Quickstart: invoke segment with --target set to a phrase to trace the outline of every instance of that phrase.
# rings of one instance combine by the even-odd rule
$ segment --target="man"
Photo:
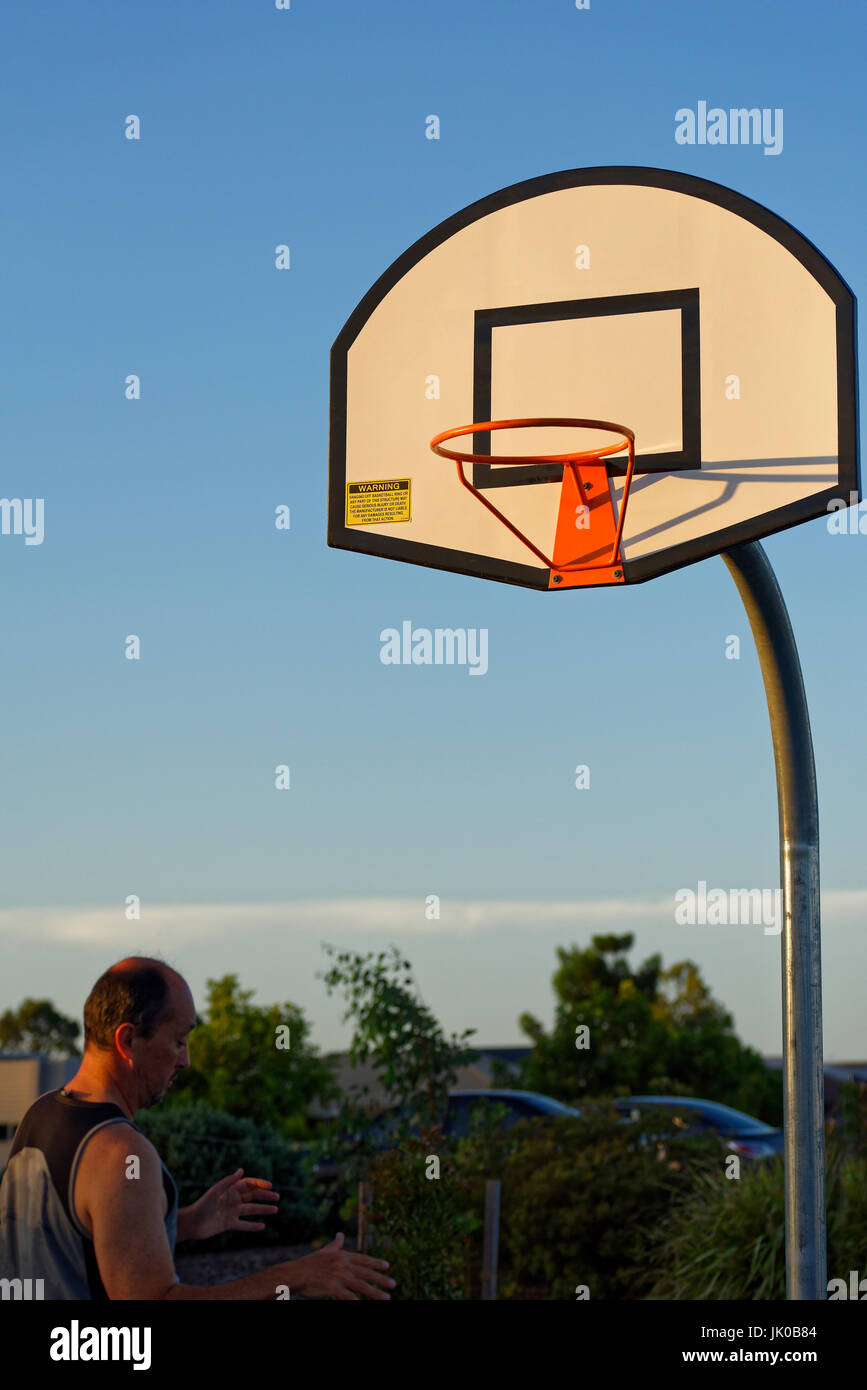
[[[79,1071],[63,1090],[46,1093],[31,1106],[18,1126],[0,1192],[0,1277],[43,1280],[45,1298],[95,1300],[270,1300],[293,1292],[351,1300],[361,1296],[387,1300],[394,1281],[383,1274],[388,1262],[345,1251],[342,1234],[315,1253],[216,1287],[181,1284],[174,1271],[174,1240],[203,1238],[229,1230],[262,1230],[265,1226],[242,1218],[275,1213],[278,1196],[264,1179],[245,1178],[240,1170],[217,1183],[192,1206],[178,1210],[176,1185],[154,1147],[132,1121],[138,1109],[158,1103],[180,1070],[190,1065],[186,1044],[196,1021],[194,1002],[184,979],[160,960],[132,956],[115,964],[97,982],[84,1005],[85,1051]]]

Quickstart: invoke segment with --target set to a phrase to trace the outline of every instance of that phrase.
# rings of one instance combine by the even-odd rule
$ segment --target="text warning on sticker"
[[[346,525],[371,525],[407,522],[411,520],[411,479],[405,478],[353,482],[347,484],[346,501]]]

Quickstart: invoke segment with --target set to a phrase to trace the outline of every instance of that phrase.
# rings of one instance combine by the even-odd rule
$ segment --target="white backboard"
[[[552,573],[459,483],[454,465],[430,453],[430,438],[445,429],[493,419],[550,416],[591,417],[621,422],[635,431],[637,464],[624,525],[620,582],[637,582],[826,513],[829,501],[860,496],[856,435],[854,299],[846,284],[810,242],[764,207],[718,185],[678,173],[640,168],[570,170],[521,183],[485,198],[439,225],[398,259],[364,297],[335,342],[332,357],[329,541],[330,545],[549,590]],[[496,453],[561,453],[577,445],[575,432],[546,429],[470,436],[461,442],[468,451],[492,454],[493,466],[468,465],[473,483],[548,555],[558,517],[562,465],[495,467]],[[616,516],[623,485],[621,462],[611,468],[611,502]],[[579,448],[605,440],[577,439]]]

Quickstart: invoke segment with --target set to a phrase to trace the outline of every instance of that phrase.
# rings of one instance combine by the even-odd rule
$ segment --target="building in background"
[[[74,1076],[80,1065],[80,1058],[54,1059],[41,1054],[0,1054],[0,1171],[6,1166],[16,1126],[33,1102],[46,1092],[63,1087]]]

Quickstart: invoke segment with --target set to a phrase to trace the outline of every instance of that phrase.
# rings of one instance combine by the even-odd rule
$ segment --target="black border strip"
[[[334,342],[331,354],[331,411],[330,416],[328,545],[533,588],[548,589],[548,572],[544,568],[499,562],[480,555],[347,529],[344,524],[347,376],[348,351],[374,310],[391,289],[420,260],[458,231],[495,211],[541,195],[574,187],[618,184],[666,189],[710,202],[754,224],[791,253],[837,305],[838,486],[774,512],[625,566],[625,581],[640,582],[718,553],[729,546],[760,538],[825,514],[829,500],[861,498],[858,440],[858,397],[855,298],[849,286],[819,250],[789,223],[760,204],[720,184],[680,172],[637,166],[609,166],[559,171],[513,184],[467,206],[425,234],[392,263],[357,305]]]

